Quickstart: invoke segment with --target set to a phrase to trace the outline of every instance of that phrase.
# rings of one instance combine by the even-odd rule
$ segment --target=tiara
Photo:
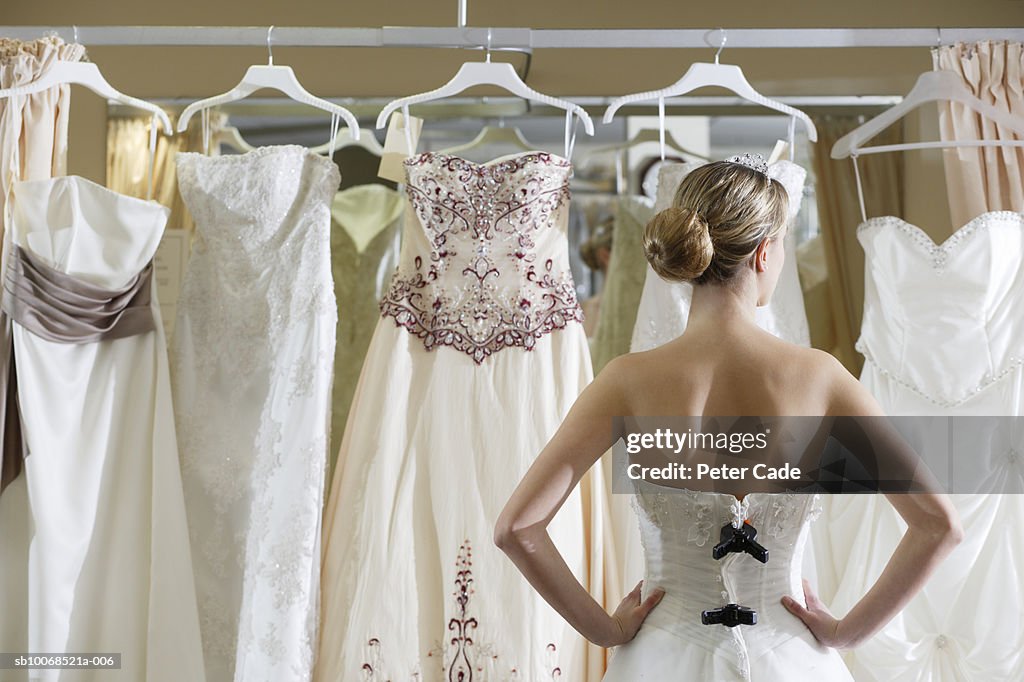
[[[754,154],[747,153],[730,157],[727,161],[732,163],[736,163],[745,166],[762,174],[768,177],[768,166],[766,161],[762,155],[755,153]]]

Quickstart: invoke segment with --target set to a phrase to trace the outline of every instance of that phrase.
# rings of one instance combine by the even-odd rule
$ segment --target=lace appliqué
[[[710,494],[680,489],[672,492],[638,492],[631,501],[642,523],[644,519],[658,528],[680,528],[686,530],[686,541],[701,547],[707,544],[715,527],[716,521],[714,497]]]
[[[583,320],[569,266],[539,253],[537,240],[545,231],[561,229],[556,218],[568,198],[569,163],[545,153],[531,153],[484,165],[451,156],[425,153],[406,161],[408,176],[407,194],[429,242],[429,252],[400,265],[389,289],[380,302],[381,312],[421,340],[428,351],[444,345],[470,355],[478,365],[495,352],[514,345],[530,351],[541,336]]]
[[[795,534],[799,533],[801,526],[800,521],[804,512],[809,509],[808,501],[804,494],[782,493],[764,496],[766,501],[761,512],[761,528],[766,536],[781,540],[790,540],[795,541]]]

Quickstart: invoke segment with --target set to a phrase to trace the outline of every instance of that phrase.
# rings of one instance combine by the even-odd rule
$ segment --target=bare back
[[[621,387],[633,415],[666,416],[724,416],[728,415],[795,416],[826,415],[833,406],[837,363],[824,352],[799,347],[781,340],[745,321],[733,321],[721,328],[702,327],[692,328],[676,340],[650,351],[622,357],[620,363],[622,382]]]

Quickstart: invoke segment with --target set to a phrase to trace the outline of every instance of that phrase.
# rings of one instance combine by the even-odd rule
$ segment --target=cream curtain
[[[862,123],[858,117],[819,117],[814,120],[819,138],[814,146],[813,161],[821,236],[821,247],[802,249],[802,256],[813,261],[801,263],[804,273],[822,269],[820,261],[816,266],[812,259],[824,260],[825,283],[815,282],[819,290],[805,299],[813,346],[830,352],[854,374],[859,375],[863,360],[854,347],[860,328],[864,296],[864,253],[857,239],[856,228],[862,221],[851,159],[834,160],[829,155],[835,141]],[[860,158],[858,162],[863,183],[868,216],[902,215],[902,156],[898,154],[876,154]],[[902,141],[902,127],[894,126],[873,138],[872,144],[894,144]]]
[[[106,181],[109,188],[120,193],[141,198],[151,198],[171,209],[168,227],[193,231],[194,223],[178,192],[175,158],[179,151],[202,151],[200,126],[190,126],[186,133],[168,137],[162,131],[158,131],[153,177],[152,197],[148,197],[150,160],[149,148],[152,118],[146,115],[141,117],[113,118],[108,119],[106,166]]]
[[[997,210],[1024,211],[1024,147],[989,147],[985,148],[954,148],[943,151],[951,218],[956,229],[982,213]],[[958,73],[971,92],[984,101],[1024,119],[1024,44],[1013,42],[990,42],[971,44],[960,43],[933,50],[934,68]],[[944,103],[940,105],[940,132],[943,140],[1012,140],[1021,138],[960,104]]]
[[[13,179],[44,179],[66,173],[67,130],[70,99],[70,89],[67,84],[31,95],[0,99],[0,209],[5,205]],[[28,84],[41,77],[52,64],[58,60],[79,61],[85,56],[84,46],[68,43],[55,36],[27,42],[9,39],[0,39],[0,87],[5,88]],[[15,167],[15,158],[21,162]]]

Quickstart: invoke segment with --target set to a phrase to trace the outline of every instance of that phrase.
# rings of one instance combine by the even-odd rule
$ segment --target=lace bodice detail
[[[1019,258],[1024,251],[1024,213],[994,211],[980,215],[937,245],[920,229],[896,217],[872,218],[858,227],[858,237],[866,253],[865,307],[861,334],[856,346],[874,369],[936,405],[947,408],[959,407],[990,385],[1020,369],[1024,360],[1024,271]]]
[[[668,342],[682,334],[686,327],[693,288],[689,283],[666,281],[657,276],[648,264],[646,271],[646,279],[632,339],[631,349],[635,352],[649,350]],[[762,328],[789,342],[805,346],[810,346],[810,335],[796,266],[795,249],[795,235],[790,231],[785,242],[786,260],[771,301],[765,306],[755,309],[755,319]],[[793,219],[800,209],[807,170],[796,164],[782,159],[769,166],[769,175],[781,183],[789,196],[789,219]],[[655,212],[671,207],[678,186],[684,177],[704,163],[670,163],[660,166]]]
[[[405,161],[410,208],[398,271],[381,302],[381,312],[422,340],[427,351],[443,345],[470,355],[477,364],[499,350],[516,345],[530,351],[541,336],[582,319],[567,256],[565,229],[569,197],[568,182],[572,170],[568,161],[546,153],[530,152],[479,164],[454,156],[426,152]]]
[[[725,628],[701,625],[701,610],[718,608],[730,602],[757,610],[759,623],[742,634],[746,637],[784,633],[796,634],[794,619],[779,603],[783,595],[802,596],[801,576],[802,558],[810,523],[820,512],[820,500],[817,494],[791,493],[750,493],[740,500],[726,494],[669,489],[649,482],[637,481],[634,502],[639,521],[646,565],[644,584],[645,593],[659,586],[666,590],[665,599],[648,617],[652,624],[713,646],[719,644]],[[726,524],[737,526],[748,520],[758,531],[757,541],[770,552],[765,564],[747,554],[731,553],[719,560],[713,558],[712,549],[719,541],[722,527]]]

